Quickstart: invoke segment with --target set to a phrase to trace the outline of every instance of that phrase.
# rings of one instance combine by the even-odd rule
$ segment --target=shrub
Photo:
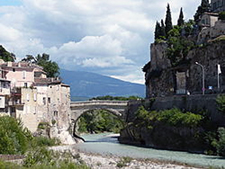
[[[4,117],[0,117],[0,154],[24,154],[25,152],[28,148],[29,142],[32,138],[32,136],[28,129],[24,128],[20,120],[18,120],[12,117],[6,116],[2,116]]]
[[[50,125],[49,124],[48,122],[40,122],[38,125],[38,129],[48,129]]]
[[[225,128],[219,128],[218,131],[218,135],[219,139],[218,141],[214,141],[214,146],[216,147],[217,151],[217,153],[221,156],[225,157]]]
[[[33,146],[35,147],[40,146],[40,147],[45,146],[52,146],[59,145],[60,143],[60,141],[56,138],[51,138],[53,139],[41,136],[39,137],[34,137],[34,139],[32,141]]]
[[[218,95],[216,99],[217,107],[218,110],[224,113],[225,113],[225,95]]]
[[[225,12],[223,11],[224,12],[220,12],[219,15],[219,19],[221,20],[225,20]]]

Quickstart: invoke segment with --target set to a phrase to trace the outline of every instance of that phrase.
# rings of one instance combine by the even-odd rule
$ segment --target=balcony
[[[20,101],[22,100],[11,100],[8,102],[9,106],[23,106],[25,104]]]

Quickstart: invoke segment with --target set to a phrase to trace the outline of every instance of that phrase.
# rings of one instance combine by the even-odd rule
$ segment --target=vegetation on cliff
[[[212,122],[209,114],[205,112],[194,113],[190,112],[183,112],[179,109],[175,108],[169,110],[155,111],[148,111],[142,106],[135,112],[135,117],[132,121],[127,123],[125,128],[121,132],[121,137],[120,141],[122,142],[127,139],[132,140],[136,143],[157,148],[177,150],[194,151],[201,151],[207,154],[211,154],[216,155],[225,156],[225,128],[220,127]],[[221,103],[224,104],[225,102]]]

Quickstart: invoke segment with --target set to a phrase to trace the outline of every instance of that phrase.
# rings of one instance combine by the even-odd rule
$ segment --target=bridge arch
[[[80,116],[85,113],[94,110],[105,110],[110,113],[118,117],[122,120],[123,119],[125,120],[126,115],[127,111],[127,107],[128,101],[106,101],[102,100],[100,101],[96,101],[78,102],[71,102],[71,107],[70,105],[71,111],[71,117],[73,128],[73,136],[77,137],[81,139],[83,139],[77,135],[76,134],[76,124]]]

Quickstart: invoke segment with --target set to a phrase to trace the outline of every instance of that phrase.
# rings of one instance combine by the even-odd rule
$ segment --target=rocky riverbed
[[[106,156],[101,155],[97,154],[81,152],[78,150],[74,148],[75,147],[71,145],[69,146],[59,146],[49,148],[60,153],[61,154],[66,154],[64,153],[70,154],[74,162],[83,163],[84,163],[88,166],[93,169],[114,169],[118,168],[129,169],[176,169],[196,169],[199,167],[194,167],[188,166],[184,164],[180,164],[173,162],[164,161],[160,161],[148,159],[135,159],[128,157],[119,157],[106,155]]]

